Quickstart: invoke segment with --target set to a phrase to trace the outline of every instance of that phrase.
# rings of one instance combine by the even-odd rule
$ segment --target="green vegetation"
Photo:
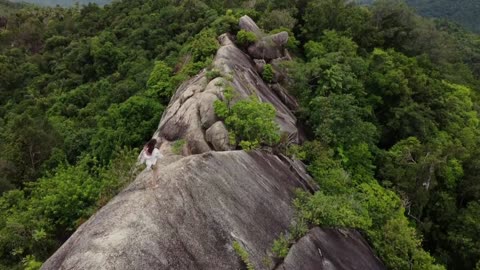
[[[353,6],[345,1],[312,1],[305,12],[303,34],[309,40],[304,43],[305,58],[289,67],[294,79],[290,88],[301,104],[299,115],[309,127],[312,141],[305,146],[315,150],[290,149],[290,153],[307,161],[310,171],[319,184],[321,191],[311,196],[300,196],[296,203],[301,214],[311,225],[350,227],[361,229],[384,262],[390,269],[440,269],[439,262],[451,269],[473,269],[480,258],[480,254],[474,246],[480,244],[480,238],[473,236],[471,229],[476,229],[480,220],[475,215],[479,194],[477,151],[479,140],[478,80],[479,74],[476,65],[463,58],[466,54],[477,55],[471,44],[479,37],[457,30],[463,41],[453,41],[448,35],[453,31],[450,25],[439,27],[417,16],[403,5],[382,0],[370,8]],[[450,50],[457,46],[462,50]],[[428,37],[429,46],[424,46]],[[422,247],[429,251],[433,256],[424,251]]]
[[[323,178],[319,182],[321,187],[325,186],[330,192],[318,192],[313,195],[300,192],[295,204],[301,216],[307,220],[310,224],[325,227],[357,228],[364,232],[370,242],[389,269],[409,269],[409,267],[427,269],[444,269],[444,267],[435,264],[433,258],[421,248],[421,243],[414,229],[409,224],[404,212],[400,198],[392,192],[385,189],[373,181],[354,186],[347,173],[338,167],[336,172],[327,172],[321,169],[316,173],[329,174],[329,178]],[[339,192],[334,192],[331,186],[342,187]]]
[[[217,16],[217,11],[199,2],[176,5],[170,1],[134,1],[122,2],[118,1],[104,8],[92,4],[82,8],[42,8],[5,3],[12,12],[1,14],[7,16],[7,28],[0,27],[0,195],[0,269],[35,269],[55,251],[91,214],[104,205],[134,178],[136,171],[132,168],[138,153],[134,150],[118,150],[140,147],[150,138],[152,131],[156,129],[164,108],[177,86],[191,75],[208,66],[218,46],[215,21],[226,16]]]
[[[297,22],[297,20],[294,16],[297,11],[293,7],[289,7],[289,9],[273,9],[270,11],[265,12],[258,22],[259,26],[263,29],[267,31],[278,29],[293,29]]]
[[[247,270],[254,270],[254,266],[253,265],[250,261],[248,252],[236,241],[234,241],[232,245],[234,250],[241,259],[242,261],[245,265]]]
[[[280,141],[279,129],[275,121],[275,108],[270,103],[261,103],[257,97],[252,96],[248,99],[241,100],[232,105],[233,91],[230,87],[226,87],[224,95],[225,101],[216,100],[214,104],[215,114],[223,119],[231,137],[231,144],[235,146],[239,145],[243,150],[252,150],[258,148],[263,145],[267,145],[272,146]]]
[[[113,1],[109,0],[78,0],[74,1],[70,0],[24,0],[26,1],[20,0],[14,0],[11,2],[23,2],[41,6],[47,6],[56,7],[54,6],[70,7],[80,5],[87,5],[93,3],[97,4],[98,5],[105,5]]]
[[[207,80],[211,81],[212,80],[218,77],[221,77],[221,75],[220,71],[219,71],[215,69],[210,69],[212,70],[208,70],[206,74]]]
[[[321,188],[315,195],[300,194],[295,202],[298,212],[298,225],[292,227],[289,234],[275,244],[277,256],[285,255],[291,243],[306,233],[308,226],[351,227],[360,229],[390,269],[443,269],[476,269],[480,260],[480,118],[480,37],[446,21],[420,18],[402,2],[382,0],[371,6],[357,6],[346,0],[277,1],[147,0],[143,1],[117,1],[102,8],[94,4],[70,8],[41,8],[0,2],[0,19],[7,18],[6,28],[0,27],[0,207],[0,269],[36,269],[79,225],[127,184],[136,173],[132,166],[137,152],[128,149],[142,146],[150,137],[177,86],[202,69],[209,68],[218,46],[217,35],[230,31],[243,44],[254,43],[256,36],[238,30],[238,18],[246,13],[270,32],[287,31],[292,35],[287,46],[296,57],[284,68],[290,75],[286,86],[299,102],[297,115],[309,140],[302,145],[285,147],[288,154],[304,161]],[[232,86],[225,86],[224,101],[215,102],[215,113],[225,121],[234,145],[246,150],[277,144],[280,138],[273,107],[254,98],[234,101]],[[232,75],[209,70],[206,74],[210,80],[221,75],[232,79]],[[266,68],[263,76],[267,82],[273,79],[273,69]],[[181,150],[180,140],[174,147]]]
[[[42,264],[41,262],[36,261],[34,257],[29,255],[23,260],[23,262],[24,270],[38,270],[41,268]]]
[[[247,31],[243,30],[240,30],[237,34],[237,41],[239,45],[243,46],[247,46],[257,41],[257,36],[252,32]]]
[[[457,23],[472,31],[480,33],[480,21],[479,19],[480,11],[477,0],[463,0],[458,2],[447,0],[438,0],[434,1],[426,0],[405,0],[405,2],[421,14],[422,16],[431,17],[442,19],[447,19]],[[357,0],[358,3],[370,4],[374,2],[374,0]]]
[[[182,153],[183,148],[186,142],[184,139],[179,139],[181,140],[176,140],[172,145],[172,151],[174,154],[181,155]]]
[[[29,182],[23,190],[12,190],[4,193],[0,200],[0,236],[1,234],[0,245],[2,252],[2,264],[9,265],[15,262],[22,261],[26,269],[37,269],[40,264],[36,259],[38,257],[44,258],[56,250],[62,239],[70,234],[93,213],[107,202],[122,189],[135,177],[136,171],[132,166],[138,154],[138,149],[118,150],[108,166],[101,166],[96,159],[87,156],[76,165],[63,165],[54,172],[43,177],[34,182]]]
[[[263,79],[267,82],[271,83],[273,80],[274,76],[274,72],[273,68],[271,64],[266,64],[264,67],[262,74]]]
[[[272,248],[272,252],[276,258],[284,258],[288,255],[290,244],[290,242],[288,238],[283,234],[281,234],[274,242]]]
[[[18,10],[26,5],[19,3],[14,3],[7,0],[0,0],[0,16],[5,16],[11,14],[17,10]],[[4,28],[2,27],[4,26],[0,27],[0,28]]]
[[[296,242],[302,237],[306,235],[312,223],[308,221],[300,210],[297,206],[297,211],[292,223],[289,227],[287,234],[281,233],[278,237],[273,243],[271,249],[273,256],[277,259],[284,259],[288,254],[291,246]],[[301,190],[297,190],[298,197],[303,196],[307,196],[307,193],[303,193]],[[268,257],[269,261],[273,258]],[[298,204],[298,200],[296,203]]]

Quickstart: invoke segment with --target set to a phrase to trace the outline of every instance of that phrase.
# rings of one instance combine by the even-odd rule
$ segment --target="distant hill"
[[[449,19],[462,25],[469,30],[480,33],[480,0],[406,0],[404,1],[418,11],[418,13],[424,16]],[[371,4],[376,0],[358,0],[357,2],[365,4]]]
[[[111,2],[111,0],[12,0],[12,2],[25,2],[39,5],[48,6],[55,6],[59,5],[60,6],[69,7],[74,5],[77,3],[81,5],[85,5],[89,3],[95,3],[99,5],[103,5],[107,4]],[[4,1],[6,0],[1,0]]]
[[[0,0],[0,16],[6,15],[13,11],[22,7],[23,5],[19,3],[15,3],[5,0]]]

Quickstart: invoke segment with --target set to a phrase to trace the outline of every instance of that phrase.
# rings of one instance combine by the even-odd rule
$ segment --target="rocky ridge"
[[[233,38],[226,34],[219,37],[220,47],[213,62],[213,67],[225,76],[208,81],[205,70],[181,85],[176,92],[164,113],[158,128],[153,137],[158,139],[158,147],[166,157],[160,160],[153,171],[144,171],[125,189],[81,226],[59,250],[43,265],[41,269],[242,269],[246,266],[232,248],[232,244],[235,240],[245,249],[255,269],[385,269],[360,234],[353,230],[341,230],[315,228],[293,245],[287,257],[279,264],[265,264],[265,259],[271,257],[270,249],[274,240],[282,233],[287,231],[293,219],[294,211],[292,204],[295,189],[314,190],[315,186],[301,163],[282,156],[260,151],[250,152],[234,151],[228,142],[228,132],[222,122],[214,115],[213,102],[222,98],[226,85],[231,85],[235,91],[237,100],[254,94],[263,102],[270,102],[277,110],[276,120],[282,132],[286,133],[290,142],[298,143],[303,139],[292,111],[297,104],[279,84],[268,85],[261,79],[255,59],[267,62],[290,57],[283,47],[288,39],[284,32],[273,36],[264,35],[249,17],[241,17],[240,28],[256,33],[261,38],[247,49],[248,54],[237,47]],[[173,154],[172,145],[179,140],[185,140],[181,155]]]

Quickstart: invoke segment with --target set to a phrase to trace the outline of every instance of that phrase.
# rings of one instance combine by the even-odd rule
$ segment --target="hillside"
[[[440,18],[447,19],[457,23],[470,30],[475,32],[480,33],[480,2],[475,0],[405,0],[405,2],[416,10],[420,14],[427,17]],[[358,0],[359,3],[366,4],[372,4],[375,0]]]
[[[54,6],[70,7],[74,6],[77,4],[82,5],[86,5],[90,3],[94,3],[99,5],[102,6],[111,2],[111,0],[4,0],[19,3],[26,3],[38,5],[43,6],[47,6],[56,7]]]
[[[0,0],[0,16],[4,16],[9,14],[16,10],[20,9],[23,5],[19,3],[14,3],[7,0]]]
[[[356,262],[366,269],[480,269],[480,37],[452,23],[420,17],[411,9],[395,1],[382,1],[370,6],[352,5],[350,0],[312,1],[129,0],[74,8],[28,6],[1,17],[0,38],[0,269],[97,269],[99,264],[108,269],[170,268],[221,269],[294,269],[306,261],[309,265],[350,269]],[[136,161],[164,155],[151,169]]]

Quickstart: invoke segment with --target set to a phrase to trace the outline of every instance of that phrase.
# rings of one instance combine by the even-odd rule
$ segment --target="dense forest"
[[[98,5],[104,5],[109,3],[113,1],[110,0],[14,0],[11,2],[22,3],[26,3],[38,5],[43,6],[48,6],[55,7],[53,6],[71,7],[77,5],[87,5],[90,3],[94,3]]]
[[[303,160],[321,188],[313,195],[300,193],[295,203],[304,226],[354,227],[362,232],[389,269],[480,269],[480,91],[480,37],[448,21],[433,21],[419,16],[405,4],[398,1],[380,0],[369,6],[357,6],[346,0],[272,0],[250,1],[184,0],[134,0],[114,2],[102,8],[93,3],[83,7],[55,8],[16,5],[0,0],[0,129],[0,269],[36,269],[72,234],[75,229],[128,183],[138,171],[133,165],[140,148],[156,129],[163,110],[178,85],[210,64],[218,46],[216,37],[224,31],[236,35],[238,43],[255,41],[238,29],[238,18],[246,13],[268,32],[288,31],[291,35],[288,47],[294,59],[281,67],[289,76],[285,86],[299,100],[300,106],[296,113],[305,128],[309,140],[300,145],[278,147],[288,155]],[[257,110],[260,105],[246,103],[238,104],[238,113]],[[267,136],[271,143],[281,144],[281,136]],[[278,252],[284,250],[280,241],[273,245]],[[227,120],[233,116],[216,112]],[[239,148],[259,148],[242,144]],[[261,108],[269,116],[270,108]]]
[[[457,23],[469,30],[480,33],[480,2],[473,0],[405,0],[407,4],[414,8],[417,12],[423,16],[449,20]],[[30,3],[45,6],[54,6],[71,7],[77,4],[82,5],[86,5],[90,3],[95,3],[99,5],[104,5],[113,1],[109,0],[33,0],[13,0],[13,2],[24,3]],[[353,0],[358,3],[363,4],[371,4],[376,0]]]
[[[15,3],[5,0],[0,0],[0,16],[5,16],[10,14],[23,7],[25,5],[20,3]]]
[[[455,22],[474,32],[480,33],[480,2],[475,0],[405,0],[405,2],[415,9],[422,16],[438,18],[447,19]],[[366,4],[370,4],[374,2],[374,0],[357,0],[358,3]]]

